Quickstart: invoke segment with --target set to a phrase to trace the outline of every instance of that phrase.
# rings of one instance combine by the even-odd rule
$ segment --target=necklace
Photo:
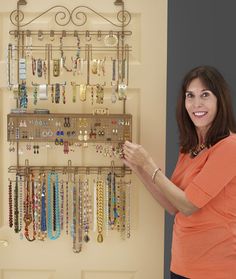
[[[206,148],[206,146],[204,143],[202,144],[198,147],[194,147],[196,148],[190,150],[190,157],[193,158],[197,156],[202,150]]]
[[[53,172],[49,172],[51,173],[48,173],[48,189],[47,196],[48,214],[47,218],[48,230],[48,236],[51,240],[55,240],[59,237],[61,233],[60,220],[59,195],[59,191],[58,174]],[[55,226],[56,232],[54,236],[53,234],[53,221],[55,218]],[[53,198],[51,192],[55,184],[55,193]],[[55,206],[51,205],[53,200],[54,205]],[[52,182],[52,177],[54,177],[53,181]],[[53,210],[53,207],[54,207],[55,210]],[[52,186],[50,185],[53,184]]]

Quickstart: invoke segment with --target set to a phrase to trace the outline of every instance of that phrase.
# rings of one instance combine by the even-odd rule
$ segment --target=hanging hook
[[[38,32],[38,40],[42,41],[43,39],[43,33],[40,29]]]
[[[55,39],[55,34],[54,30],[51,30],[50,33],[50,41],[54,41]]]
[[[91,39],[90,32],[87,30],[86,29],[85,37],[87,41],[91,41]]]

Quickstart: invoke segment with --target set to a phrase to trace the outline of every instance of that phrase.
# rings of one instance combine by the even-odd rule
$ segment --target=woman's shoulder
[[[217,143],[210,148],[211,151],[218,150],[224,153],[225,152],[228,150],[236,153],[236,134],[234,133],[230,133],[230,135],[217,142]]]

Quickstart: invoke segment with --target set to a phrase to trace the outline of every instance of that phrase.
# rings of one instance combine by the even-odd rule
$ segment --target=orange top
[[[190,158],[189,154],[180,154],[178,160],[176,167],[172,176],[172,182],[184,191],[188,200],[200,209],[190,216],[186,216],[180,212],[176,213],[173,233],[172,250],[171,271],[180,275],[193,279],[236,279],[236,135],[234,134],[220,141],[212,147],[203,151],[194,158]]]

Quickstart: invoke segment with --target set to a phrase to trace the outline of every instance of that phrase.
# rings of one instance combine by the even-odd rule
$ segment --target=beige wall
[[[133,175],[132,196],[132,227],[130,240],[122,241],[115,234],[111,234],[101,246],[97,244],[94,237],[81,254],[77,255],[71,251],[71,241],[64,237],[55,241],[39,242],[31,243],[19,240],[18,236],[8,229],[8,203],[7,182],[8,176],[7,169],[10,164],[14,164],[15,156],[7,151],[9,145],[6,141],[6,115],[15,104],[11,92],[6,89],[6,68],[5,57],[6,49],[9,39],[8,30],[13,29],[8,20],[10,10],[15,9],[16,1],[10,0],[4,5],[5,1],[0,0],[0,47],[1,53],[0,70],[0,84],[1,88],[0,97],[0,138],[1,142],[0,181],[0,239],[5,239],[9,241],[9,247],[0,249],[0,279],[21,278],[45,278],[70,279],[75,278],[90,279],[94,278],[99,279],[124,279],[128,278],[141,279],[163,279],[164,229],[164,212],[161,208],[153,199],[140,182]],[[165,166],[166,81],[167,43],[167,0],[126,0],[125,5],[127,10],[131,13],[133,18],[128,30],[132,29],[133,35],[129,43],[133,46],[130,64],[130,81],[127,105],[127,113],[132,113],[134,118],[133,140],[142,143],[152,155],[163,170]],[[108,15],[114,12],[113,1],[102,0],[98,3],[93,0],[85,0],[79,3],[75,0],[65,1],[30,0],[24,11],[31,13],[36,13],[54,5],[65,5],[72,10],[76,5],[83,4],[91,7]],[[48,160],[65,160],[65,156],[56,157],[59,153],[49,153],[46,157],[38,159],[43,163]],[[59,107],[63,111],[76,111],[72,104],[68,104],[68,107]],[[120,108],[113,109],[118,113]],[[40,24],[45,25],[41,20]],[[34,25],[35,30],[38,25]],[[30,158],[33,162],[35,158]]]

